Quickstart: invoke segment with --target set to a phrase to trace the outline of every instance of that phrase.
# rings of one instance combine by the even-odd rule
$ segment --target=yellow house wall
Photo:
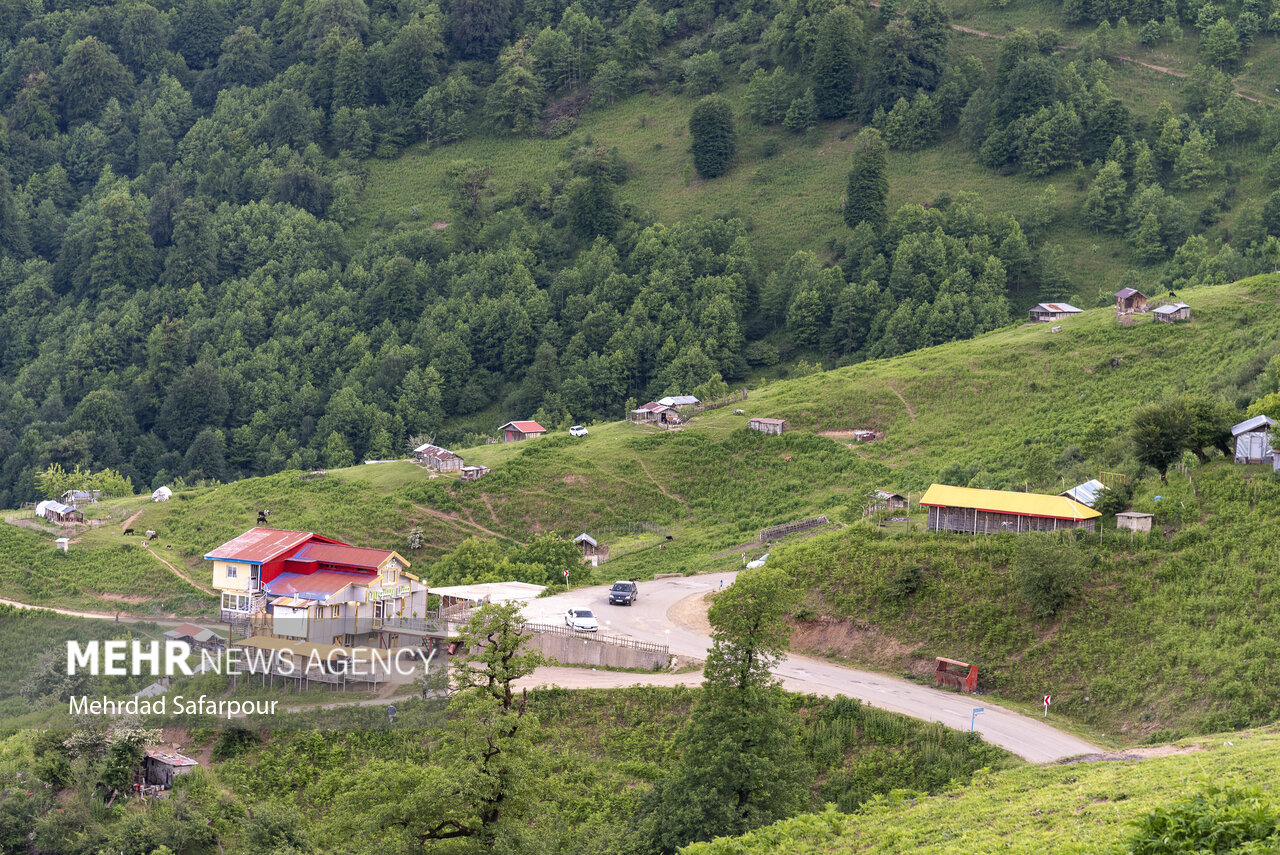
[[[220,590],[231,591],[248,591],[249,589],[252,566],[247,564],[232,562],[219,561],[215,560],[213,564],[213,587]],[[236,578],[228,578],[227,569],[232,567],[236,573]]]

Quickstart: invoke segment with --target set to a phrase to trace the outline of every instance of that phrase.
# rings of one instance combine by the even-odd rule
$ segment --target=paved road
[[[976,728],[985,740],[1038,764],[1081,754],[1101,752],[1100,748],[1034,718],[1020,715],[983,699],[942,691],[882,674],[855,669],[793,654],[774,668],[774,673],[789,690],[825,696],[841,694],[863,700],[881,708],[964,730],[968,728],[973,707],[982,705],[986,712],[977,718]],[[704,631],[674,620],[673,614],[688,610],[676,607],[683,601],[731,584],[737,573],[723,573],[640,582],[641,596],[633,607],[610,607],[607,602],[608,586],[597,586],[535,600],[524,608],[529,621],[563,624],[563,613],[570,607],[590,607],[597,613],[603,632],[649,641],[667,641],[674,655],[704,658],[712,642]],[[642,675],[627,675],[640,683]]]

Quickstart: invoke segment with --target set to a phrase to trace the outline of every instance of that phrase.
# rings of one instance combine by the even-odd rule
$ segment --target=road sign
[[[563,571],[563,572],[566,582],[567,585],[568,583],[570,573],[571,572],[567,569]]]
[[[1044,717],[1047,718],[1047,713],[1049,708],[1051,704],[1051,695],[1046,694],[1043,698],[1044,712]]]
[[[971,726],[970,731],[972,732],[974,729],[974,724],[977,716],[985,713],[985,708],[981,707],[977,708],[973,708],[971,715]]]

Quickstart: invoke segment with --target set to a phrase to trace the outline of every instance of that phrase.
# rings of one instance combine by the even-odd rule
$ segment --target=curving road
[[[985,713],[977,717],[975,729],[988,741],[1032,762],[1042,763],[1083,754],[1099,753],[1102,749],[1034,718],[1023,716],[979,698],[939,690],[882,674],[859,670],[800,655],[791,655],[774,668],[774,673],[788,690],[825,696],[847,695],[884,709],[964,730],[968,728],[973,707],[984,706]],[[530,622],[563,623],[564,612],[571,607],[590,607],[597,613],[603,632],[648,641],[667,641],[674,655],[704,658],[712,641],[703,631],[676,621],[673,616],[682,601],[732,584],[737,572],[640,582],[640,599],[631,607],[609,607],[607,600],[608,585],[584,588],[530,602],[523,611]],[[641,675],[624,675],[631,683],[646,682]]]

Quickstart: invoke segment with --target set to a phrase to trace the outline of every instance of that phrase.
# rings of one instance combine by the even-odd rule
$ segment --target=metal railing
[[[566,626],[536,623],[525,623],[525,631],[543,634],[550,634],[581,639],[585,641],[589,641],[660,654],[669,655],[669,645],[614,636],[605,636],[573,630]]]

